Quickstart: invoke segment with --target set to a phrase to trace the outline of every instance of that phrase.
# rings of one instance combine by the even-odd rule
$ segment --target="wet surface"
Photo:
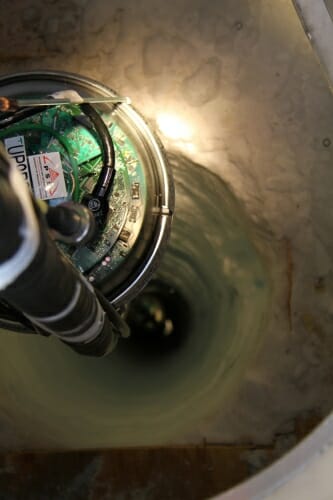
[[[325,415],[332,407],[333,343],[331,332],[333,289],[333,171],[332,167],[333,99],[290,0],[219,1],[183,0],[172,6],[157,0],[116,2],[76,0],[65,2],[29,0],[25,2],[3,0],[0,24],[0,72],[5,73],[44,68],[78,72],[99,80],[131,98],[136,106],[159,132],[171,159],[180,154],[217,174],[237,197],[251,227],[249,239],[255,248],[269,281],[272,296],[270,313],[264,330],[248,328],[248,340],[257,349],[247,359],[232,401],[216,410],[207,409],[207,418],[184,433],[173,433],[175,441],[198,442],[204,437],[215,442],[241,442],[245,436],[256,442],[271,443],[276,430],[300,412],[315,409]],[[46,393],[59,409],[53,414],[56,420],[69,423],[69,435],[77,426],[68,409],[80,407],[81,399],[66,386],[66,375],[55,391],[40,386],[44,369],[56,380],[59,375],[55,365],[51,366],[40,343],[30,348],[25,341],[2,338],[2,428],[1,440],[7,446],[40,445],[41,440],[52,446],[74,445],[44,427],[43,405]],[[79,373],[90,372],[70,356],[71,383],[83,391]],[[178,213],[186,212],[187,198],[179,182]],[[223,229],[220,221],[215,221],[216,248],[222,245]],[[196,252],[183,239],[177,248],[189,257]],[[98,384],[83,378],[85,390],[100,394]],[[219,314],[220,297],[210,305]],[[92,433],[91,440],[100,445],[103,438]],[[80,420],[92,427],[85,411]],[[104,370],[96,367],[92,371],[104,377]],[[28,419],[31,430],[22,430]],[[214,225],[213,214],[206,223]],[[33,349],[35,357],[29,358],[29,349]],[[29,403],[35,412],[26,410]],[[96,411],[105,411],[97,405]],[[34,366],[34,375],[29,371]]]

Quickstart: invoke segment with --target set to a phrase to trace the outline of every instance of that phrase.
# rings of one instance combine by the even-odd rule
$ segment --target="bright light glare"
[[[192,138],[192,131],[188,124],[179,118],[178,116],[164,113],[157,116],[157,123],[159,128],[163,135],[169,139],[175,140],[179,140],[188,141]]]

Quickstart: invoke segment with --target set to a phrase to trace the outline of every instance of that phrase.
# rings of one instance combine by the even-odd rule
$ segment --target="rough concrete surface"
[[[272,285],[273,298],[265,333],[233,399],[220,415],[209,416],[206,425],[190,430],[186,440],[200,442],[203,438],[210,442],[270,442],[275,434],[301,413],[312,410],[325,414],[332,408],[333,356],[332,318],[333,314],[333,165],[333,99],[290,0],[180,0],[171,3],[160,0],[73,0],[67,1],[39,0],[2,0],[0,24],[0,74],[37,69],[54,69],[80,73],[100,81],[129,97],[157,130],[160,114],[176,115],[190,130],[176,138],[159,131],[168,152],[184,155],[220,176],[239,200],[259,232],[254,242],[265,261]]]

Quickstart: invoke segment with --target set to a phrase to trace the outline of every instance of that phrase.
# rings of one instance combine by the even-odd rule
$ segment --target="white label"
[[[53,152],[49,153],[34,155],[28,157],[31,177],[32,180],[33,190],[36,197],[43,200],[48,200],[67,196],[65,181],[60,155],[58,152]]]
[[[25,141],[23,136],[17,136],[5,139],[4,143],[8,154],[14,159],[19,170],[23,176],[30,190],[32,190],[32,183],[31,178],[25,146]]]

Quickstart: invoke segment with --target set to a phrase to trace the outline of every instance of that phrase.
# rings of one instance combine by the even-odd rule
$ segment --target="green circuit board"
[[[116,158],[116,173],[109,203],[110,208],[107,223],[96,240],[82,248],[72,248],[61,245],[62,250],[70,257],[77,268],[92,282],[97,284],[109,276],[126,258],[137,240],[143,221],[146,207],[147,195],[145,172],[139,154],[128,136],[114,120],[110,111],[101,115],[108,127],[114,143]],[[64,184],[64,196],[47,199],[47,203],[55,205],[62,202],[71,200],[79,202],[86,193],[92,192],[102,166],[101,150],[98,137],[91,123],[76,105],[52,107],[30,118],[25,119],[0,131],[0,140],[4,141],[5,146],[20,141],[24,147],[24,152],[30,176],[34,158],[40,159],[43,155],[55,153],[60,160]],[[29,181],[30,186],[35,196],[39,198],[34,181]],[[12,154],[16,149],[7,147],[7,151]]]

